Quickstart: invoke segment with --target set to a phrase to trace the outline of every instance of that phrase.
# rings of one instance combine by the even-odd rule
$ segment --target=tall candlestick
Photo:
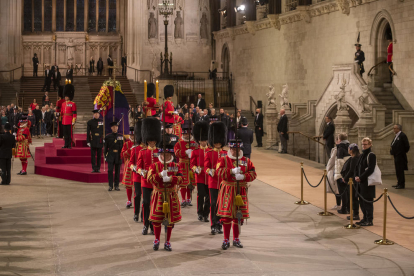
[[[65,84],[68,84],[68,79],[65,79]]]
[[[159,100],[159,83],[157,79],[156,81],[156,101],[158,104]]]
[[[147,82],[148,81],[144,80],[144,101],[148,100],[147,99]]]

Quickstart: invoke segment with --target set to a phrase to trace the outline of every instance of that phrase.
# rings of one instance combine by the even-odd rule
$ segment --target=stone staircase
[[[390,124],[392,124],[393,120],[393,113],[392,115],[393,110],[404,110],[403,106],[400,103],[393,93],[392,83],[385,83],[384,82],[383,87],[375,87],[372,89],[372,93],[373,93],[380,103],[386,107],[385,116],[385,124],[386,126]]]
[[[6,106],[11,104],[12,103],[17,104],[16,99],[16,94],[20,89],[20,81],[16,81],[12,83],[2,83],[0,86],[0,106]]]
[[[130,79],[129,78],[129,82],[132,90],[135,96],[136,102],[139,106],[140,103],[141,105],[144,100],[144,84],[142,83],[136,82]]]
[[[74,132],[75,134],[86,133],[87,127],[87,123],[92,117],[92,110],[94,109],[92,96],[91,94],[87,77],[74,77],[75,95],[73,101],[77,104],[77,122],[75,126]]]

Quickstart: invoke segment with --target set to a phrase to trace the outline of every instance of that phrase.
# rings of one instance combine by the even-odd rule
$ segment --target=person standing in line
[[[0,135],[0,167],[2,171],[2,176],[1,174],[2,181],[0,185],[9,185],[11,182],[11,162],[16,145],[15,136],[11,133],[12,127],[10,123],[6,123],[4,126],[4,134]]]
[[[256,138],[257,143],[256,147],[262,147],[263,127],[263,116],[261,112],[261,109],[257,108],[256,111],[255,122],[254,122]]]
[[[392,186],[396,189],[405,189],[405,176],[404,171],[408,169],[408,163],[407,154],[410,149],[410,145],[406,134],[402,132],[402,125],[396,124],[393,128],[395,136],[391,144],[390,154],[393,155],[394,159],[395,168],[397,179],[397,185]]]
[[[243,156],[250,159],[251,153],[251,146],[253,142],[253,131],[250,129],[248,129],[248,123],[247,118],[243,117],[241,120],[241,128],[237,130],[238,132],[238,137],[242,142],[242,144]]]
[[[340,214],[349,214],[351,210],[347,209],[349,199],[347,193],[343,191],[348,188],[349,191],[348,182],[343,182],[343,176],[341,172],[346,161],[351,157],[348,151],[349,142],[347,139],[347,134],[342,133],[337,136],[336,144],[337,150],[337,155],[335,161],[334,175],[334,179],[337,183],[339,191],[339,194],[342,194],[341,200],[342,202],[342,208],[336,211]]]
[[[118,134],[118,122],[110,122],[112,133],[105,136],[104,151],[105,160],[108,164],[108,182],[109,186],[108,191],[112,191],[114,188],[116,191],[120,191],[119,187],[120,175],[120,169],[122,164],[121,151],[123,147],[123,138],[122,134]],[[115,174],[113,173],[115,169]]]
[[[196,107],[199,107],[200,110],[204,110],[206,107],[206,103],[204,99],[203,99],[201,94],[198,94],[198,98],[197,102]]]
[[[36,53],[34,53],[34,57],[32,58],[33,68],[33,77],[38,76],[38,69],[39,61]]]
[[[355,171],[358,161],[360,154],[359,150],[358,145],[354,144],[350,144],[348,148],[348,153],[352,156],[345,163],[341,172],[342,178],[343,183],[348,183],[350,178],[352,178],[354,184],[356,184],[355,177]],[[352,208],[353,210],[353,220],[358,221],[356,220],[360,220],[359,213],[359,200],[357,194],[354,189],[352,194],[353,204]],[[347,208],[347,210],[350,210],[351,206],[349,200],[346,202]],[[347,195],[347,198],[349,198],[349,187],[346,191]],[[347,219],[350,220],[350,216],[347,216]]]
[[[335,130],[335,126],[330,116],[326,116],[325,118],[326,126],[323,135],[323,139],[325,142],[325,150],[326,154],[328,157],[328,159],[331,152],[331,151],[335,144],[334,139]]]
[[[280,153],[284,154],[287,153],[287,149],[289,137],[288,132],[288,119],[285,113],[285,111],[286,110],[282,109],[280,111],[280,118],[277,127],[277,131],[279,134],[280,139],[281,143],[281,148],[282,146]]]
[[[355,180],[359,185],[358,189],[361,197],[359,198],[360,206],[364,216],[361,221],[356,223],[362,226],[373,226],[373,219],[374,206],[373,201],[376,196],[376,191],[375,186],[368,186],[368,177],[373,174],[377,163],[376,155],[372,151],[372,140],[366,137],[362,139],[362,153],[358,161],[355,174]]]
[[[99,110],[96,109],[92,111],[93,113],[93,118],[87,122],[87,144],[91,149],[91,157],[92,173],[99,173],[100,171],[102,155],[103,141],[103,121],[99,119],[100,115]]]

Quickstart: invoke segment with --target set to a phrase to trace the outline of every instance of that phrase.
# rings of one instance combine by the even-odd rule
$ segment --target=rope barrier
[[[347,188],[345,188],[343,192],[340,194],[336,194],[333,190],[330,183],[328,178],[327,177],[327,181],[330,188],[333,194],[337,197],[342,197],[342,195],[346,192]],[[348,183],[347,186],[349,185]]]
[[[322,183],[324,176],[324,174],[322,177],[319,183],[316,185],[315,186],[311,184],[310,183],[307,178],[306,174],[303,168],[302,167],[302,171],[304,175],[307,182],[311,187],[316,188]]]
[[[406,219],[414,219],[414,215],[413,217],[407,217],[403,215],[397,210],[392,201],[390,197],[390,195],[388,195],[388,198],[392,206],[397,213],[402,217]]]
[[[356,193],[360,199],[361,198],[364,201],[368,203],[375,203],[379,201],[383,196],[385,194],[381,194],[381,196],[375,200],[373,201],[369,201],[362,197],[358,191],[357,187],[355,187],[356,185],[354,186],[354,190],[356,191]],[[358,183],[357,181],[357,185],[361,185]]]

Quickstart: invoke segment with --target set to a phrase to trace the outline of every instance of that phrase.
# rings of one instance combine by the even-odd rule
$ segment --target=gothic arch
[[[230,50],[226,42],[223,46],[221,56],[222,72],[224,72],[226,76],[222,76],[225,77],[229,77],[230,73]]]
[[[352,121],[350,127],[350,128],[354,127],[356,123],[359,119],[359,114],[358,109],[355,108],[352,104],[348,102],[347,104],[349,109],[348,111],[350,118]],[[333,122],[335,123],[335,119],[337,114],[337,106],[336,102],[333,102],[329,107],[325,113],[323,118],[326,118],[324,117],[329,116],[333,118]],[[325,120],[323,119],[319,127],[319,132],[317,133],[323,133],[324,130],[326,125]]]
[[[397,43],[395,28],[393,21],[391,16],[387,10],[383,9],[383,10],[379,11],[375,17],[371,27],[369,45],[375,45],[377,41],[379,38],[379,34],[382,34],[388,23],[390,27],[392,32],[393,38],[393,43]]]

